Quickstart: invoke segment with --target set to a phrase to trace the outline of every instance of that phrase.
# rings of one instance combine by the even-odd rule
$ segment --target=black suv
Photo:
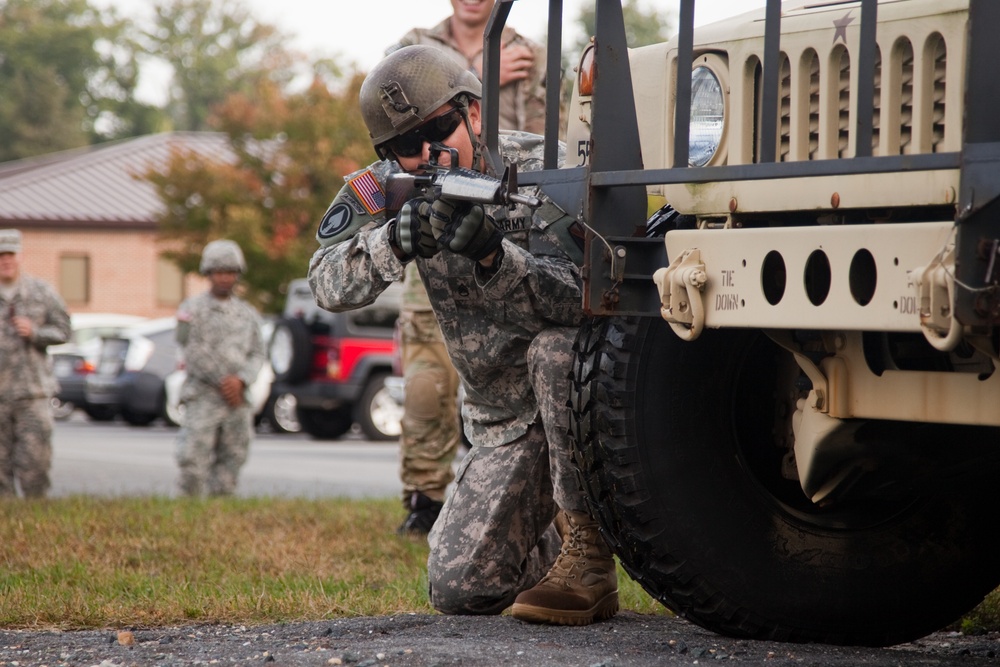
[[[385,378],[391,374],[397,344],[393,336],[399,311],[401,287],[394,283],[369,306],[343,313],[332,313],[317,307],[306,279],[299,279],[290,284],[283,318],[276,323],[269,348],[269,356],[275,375],[274,392],[291,394],[296,398],[298,415],[303,431],[318,439],[335,439],[341,437],[357,422],[367,439],[384,441],[399,438],[402,407],[385,388]]]

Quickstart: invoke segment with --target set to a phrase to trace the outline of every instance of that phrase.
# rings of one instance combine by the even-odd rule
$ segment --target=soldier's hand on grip
[[[488,256],[500,246],[503,238],[503,233],[486,213],[480,204],[455,203],[445,198],[438,198],[431,207],[430,217],[434,235],[440,246],[478,261]]]
[[[402,252],[410,257],[420,257],[429,258],[436,254],[439,250],[430,222],[431,204],[425,200],[419,199],[412,199],[402,206],[399,212],[394,232],[396,237],[392,240]]]

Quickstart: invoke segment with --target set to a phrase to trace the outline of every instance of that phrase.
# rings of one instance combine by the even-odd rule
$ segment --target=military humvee
[[[520,174],[521,184],[536,184],[587,225],[584,308],[590,318],[577,339],[571,426],[583,484],[606,537],[630,575],[669,609],[713,631],[738,637],[884,646],[922,636],[955,620],[1000,584],[1000,372],[1000,122],[1000,78],[992,71],[1000,60],[1000,3],[993,0],[769,0],[764,9],[694,31],[694,0],[679,0],[679,35],[668,43],[627,50],[620,1],[596,0],[597,34],[578,66],[565,139],[570,162],[557,170],[552,149],[544,172]],[[497,35],[513,0],[498,0],[487,37],[486,142],[496,161]],[[548,72],[558,72],[562,1],[550,0]],[[549,87],[548,144],[558,135],[557,79]]]

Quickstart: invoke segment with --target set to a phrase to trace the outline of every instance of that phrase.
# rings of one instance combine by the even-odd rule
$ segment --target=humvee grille
[[[854,153],[851,118],[852,84],[852,53],[846,45],[838,44],[822,57],[814,48],[807,48],[799,58],[790,59],[787,54],[781,53],[780,78],[780,122],[778,160],[789,161],[852,157]],[[896,155],[944,151],[947,48],[944,38],[935,32],[920,46],[927,55],[918,66],[912,42],[907,37],[899,37],[890,49],[889,72],[883,73],[882,45],[877,49],[875,59],[872,155]],[[824,58],[835,66],[833,95],[824,96],[822,88],[821,65]],[[835,138],[824,151],[822,141],[824,124],[828,118],[835,119]],[[755,75],[754,89],[761,95],[761,67],[754,55],[754,66],[746,69]],[[925,110],[917,109],[918,100],[927,100]],[[796,114],[804,114],[799,124]],[[800,81],[802,85],[794,86],[792,81]]]

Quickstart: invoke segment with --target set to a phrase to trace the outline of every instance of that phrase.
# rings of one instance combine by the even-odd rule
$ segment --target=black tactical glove
[[[486,215],[481,205],[461,202],[453,202],[444,198],[438,198],[432,205],[430,215],[430,223],[439,246],[478,261],[486,257],[499,248],[503,239],[503,232],[495,224],[491,217]]]
[[[396,224],[392,231],[392,243],[410,258],[417,256],[427,258],[434,256],[439,250],[430,222],[431,204],[424,199],[411,199],[401,208],[396,219]]]

